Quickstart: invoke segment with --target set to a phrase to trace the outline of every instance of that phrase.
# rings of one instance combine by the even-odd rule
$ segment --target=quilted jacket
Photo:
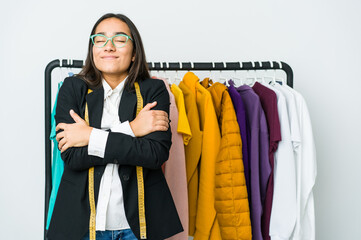
[[[221,232],[222,240],[252,239],[252,233],[247,189],[245,179],[242,155],[242,144],[238,122],[232,102],[226,86],[218,82],[214,84],[207,77],[201,83],[211,94],[214,107],[216,112],[221,138],[220,149],[216,159],[215,176],[215,208],[217,213],[217,217]]]

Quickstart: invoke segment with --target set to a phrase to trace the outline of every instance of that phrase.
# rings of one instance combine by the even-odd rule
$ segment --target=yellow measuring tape
[[[144,188],[143,171],[143,167],[139,166],[136,166],[137,177],[138,189],[138,203],[139,213],[140,233],[140,238],[142,239],[146,239],[146,226],[145,211]],[[135,82],[134,84],[136,92],[137,98],[137,110],[136,114],[137,116],[143,107],[143,99],[141,95],[139,86],[138,82]]]
[[[96,238],[96,223],[95,225],[96,217],[95,201],[94,194],[94,167],[90,167],[88,173],[88,185],[89,193],[90,213],[89,232],[89,239],[91,240],[95,240]],[[88,125],[89,125],[88,106],[86,102],[85,111],[85,120]],[[90,89],[88,89],[88,94],[92,92],[92,90]]]
[[[140,235],[140,239],[146,239],[146,230],[145,207],[144,187],[143,172],[143,167],[139,166],[136,166],[137,177],[138,193],[138,203],[139,213]],[[89,196],[90,210],[89,235],[89,240],[96,240],[96,224],[95,222],[96,218],[96,214],[94,194],[94,167],[90,167],[88,175],[89,187]],[[143,107],[143,99],[140,92],[140,88],[138,82],[134,83],[137,99],[137,110],[136,114],[137,116]],[[86,103],[85,110],[85,120],[89,126],[88,105]],[[93,91],[89,88],[88,94]]]

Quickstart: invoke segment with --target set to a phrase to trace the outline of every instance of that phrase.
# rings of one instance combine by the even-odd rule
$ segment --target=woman
[[[57,139],[65,165],[64,171],[47,236],[51,240],[70,240],[89,239],[93,232],[91,226],[95,225],[97,239],[141,239],[141,231],[142,238],[158,240],[167,238],[183,230],[169,190],[160,167],[168,158],[171,141],[168,116],[169,108],[169,95],[163,82],[150,78],[140,35],[133,23],[126,16],[119,14],[106,14],[97,21],[92,30],[89,45],[87,58],[83,70],[75,77],[66,78],[59,92],[55,119],[57,123]],[[143,166],[145,220],[147,228],[141,228],[139,220],[143,218],[139,213],[138,185],[136,166]],[[138,82],[145,107],[136,116],[137,98],[134,88]],[[91,219],[92,193],[92,185],[88,177],[94,175],[94,200],[96,208],[96,217]],[[86,106],[88,110],[89,127],[84,119]],[[93,166],[95,173],[89,173]]]

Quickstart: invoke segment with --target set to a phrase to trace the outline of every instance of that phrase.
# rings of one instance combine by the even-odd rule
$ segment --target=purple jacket
[[[270,176],[271,170],[269,159],[269,140],[267,124],[264,112],[261,105],[258,95],[254,92],[252,88],[246,85],[236,88],[244,103],[250,136],[248,143],[248,148],[250,168],[250,190],[251,196],[250,207],[251,211],[252,233],[254,240],[262,240],[261,224],[262,208],[265,199],[268,180]]]

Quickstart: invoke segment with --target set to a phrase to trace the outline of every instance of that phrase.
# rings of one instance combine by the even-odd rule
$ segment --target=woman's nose
[[[115,50],[115,46],[113,45],[112,41],[109,40],[104,47],[105,49],[105,50],[110,51],[114,50],[113,51]]]

